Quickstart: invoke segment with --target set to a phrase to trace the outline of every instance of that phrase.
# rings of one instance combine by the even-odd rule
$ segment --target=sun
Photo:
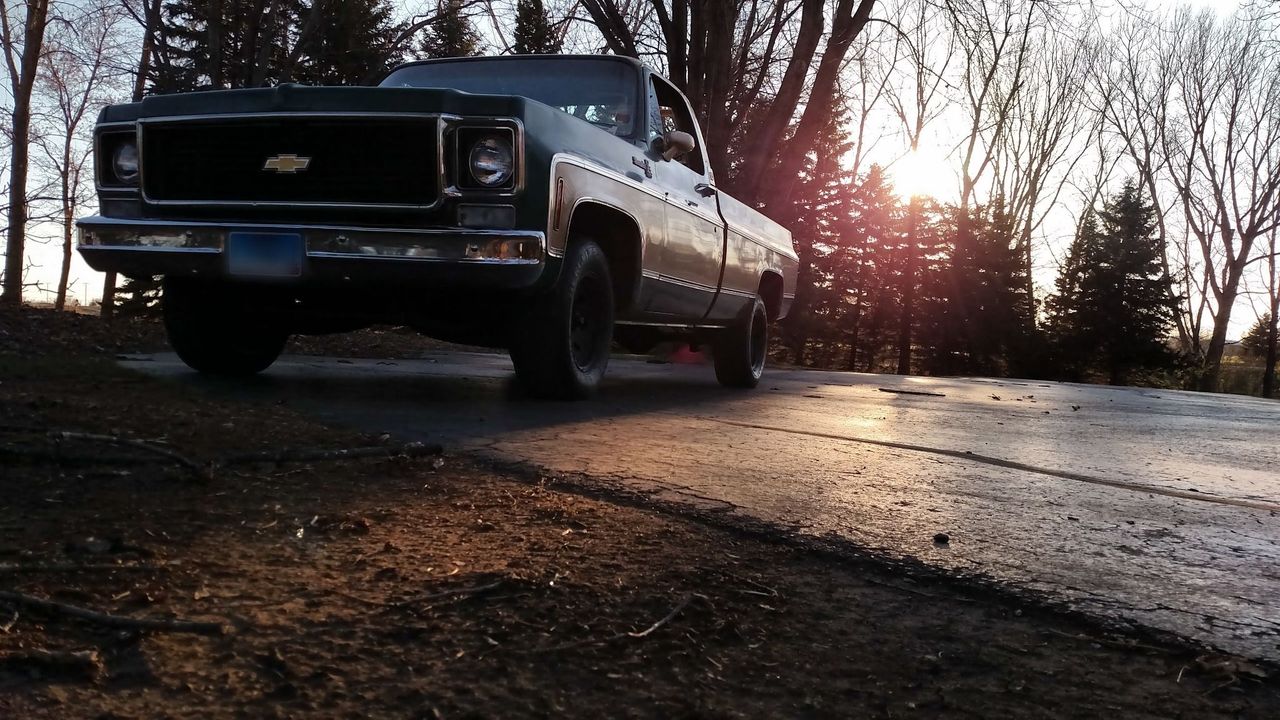
[[[908,199],[914,196],[928,196],[944,200],[955,192],[955,175],[946,158],[939,152],[923,148],[908,152],[889,167],[895,190],[901,198]]]

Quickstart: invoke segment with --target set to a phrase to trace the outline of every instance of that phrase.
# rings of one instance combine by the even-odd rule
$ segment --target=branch
[[[328,461],[377,457],[416,457],[442,455],[443,449],[439,444],[426,444],[419,442],[413,442],[397,447],[378,446],[337,449],[291,449],[245,453],[226,456],[214,461],[214,466],[221,466],[262,462],[272,462],[276,463]]]
[[[199,463],[175,451],[157,445],[149,441],[96,434],[66,431],[50,432],[49,437],[55,441],[66,440],[78,440],[90,442],[97,442],[139,449],[163,456],[197,474],[204,474],[206,468]]]
[[[0,601],[5,601],[16,605],[34,608],[56,614],[82,619],[105,626],[164,632],[203,634],[224,634],[228,627],[222,622],[207,622],[145,618],[137,618],[107,614],[14,591],[0,591]]]

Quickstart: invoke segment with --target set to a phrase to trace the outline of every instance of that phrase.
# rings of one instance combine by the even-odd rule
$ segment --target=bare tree
[[[1027,70],[1031,56],[1031,44],[1039,8],[1048,7],[1047,3],[1025,3],[1018,0],[973,0],[947,4],[958,44],[965,61],[961,76],[964,107],[969,117],[969,123],[961,140],[960,170],[961,174],[960,205],[962,223],[980,181],[991,167],[1013,119],[1013,110],[1027,81]]]
[[[50,11],[50,0],[26,0],[22,3],[3,0],[0,4],[0,48],[3,52],[12,97],[9,178],[9,205],[7,209],[7,234],[5,275],[0,302],[20,306],[22,298],[27,215],[28,211],[27,188],[31,126],[31,100],[43,51],[43,44]]]
[[[708,154],[718,179],[746,201],[761,205],[775,215],[784,213],[812,145],[828,117],[835,97],[839,75],[854,41],[869,21],[876,0],[835,0],[824,50],[819,54],[827,21],[825,0],[676,0],[670,4],[655,0],[582,0],[582,5],[600,33],[606,48],[616,54],[639,58],[656,64],[690,99],[707,134]],[[752,119],[752,143],[745,149],[741,165],[730,170],[728,149],[735,136],[720,129],[741,127],[749,115],[759,116]]]
[[[1262,396],[1266,398],[1276,398],[1277,355],[1280,349],[1280,295],[1280,229],[1273,229],[1267,236],[1267,245],[1262,256],[1264,261],[1261,265],[1261,283],[1266,301],[1266,310],[1258,314],[1260,320],[1267,319],[1264,342],[1264,372],[1262,386]]]
[[[1039,36],[1026,68],[1026,81],[1010,107],[1006,128],[1001,134],[992,159],[993,179],[993,197],[1002,197],[1017,228],[1017,249],[1023,261],[1029,299],[1035,297],[1033,242],[1050,212],[1058,205],[1067,184],[1082,161],[1094,147],[1102,115],[1088,109],[1085,99],[1088,92],[1088,77],[1100,43],[1087,35],[1087,21],[1077,28],[1066,28]],[[1098,169],[1106,169],[1106,155],[1098,155]],[[1094,182],[1092,192],[1097,193],[1100,183]],[[1034,325],[1034,313],[1027,317]]]
[[[1239,15],[1221,22],[1208,11],[1195,16],[1185,11],[1175,18],[1174,32],[1167,39],[1176,50],[1176,116],[1166,129],[1163,145],[1171,181],[1180,198],[1185,221],[1200,253],[1213,325],[1205,353],[1200,388],[1216,391],[1231,318],[1247,266],[1261,259],[1254,253],[1256,241],[1280,226],[1280,115],[1274,109],[1280,105],[1280,57],[1268,52],[1261,25]]]
[[[1165,135],[1172,122],[1170,97],[1176,92],[1175,45],[1164,40],[1165,29],[1160,17],[1138,12],[1117,22],[1099,52],[1105,59],[1092,76],[1095,96],[1108,134],[1117,141],[1156,210],[1157,229],[1164,251],[1162,263],[1171,299],[1181,309],[1175,317],[1180,350],[1197,358],[1204,355],[1202,332],[1206,294],[1198,289],[1204,278],[1190,244],[1190,235],[1185,228],[1172,225],[1171,218],[1179,204],[1178,196],[1168,197],[1164,177],[1168,164]]]
[[[133,66],[122,71],[133,75],[131,101],[140,101],[144,96],[148,79],[153,69],[167,63],[168,56],[161,27],[162,0],[120,0],[120,6],[124,13],[133,20],[141,37],[137,61]],[[105,274],[101,296],[100,313],[103,318],[110,319],[114,313],[117,273],[108,270]]]
[[[40,71],[40,91],[37,95],[45,107],[41,119],[44,130],[37,139],[44,163],[57,179],[58,209],[56,213],[61,227],[63,256],[54,306],[61,311],[65,306],[73,249],[74,222],[84,204],[92,200],[92,184],[88,173],[92,159],[92,124],[94,112],[105,100],[102,94],[105,84],[111,80],[109,62],[116,28],[121,18],[119,7],[110,1],[88,7],[73,18],[60,18],[52,24],[46,40],[47,54]]]

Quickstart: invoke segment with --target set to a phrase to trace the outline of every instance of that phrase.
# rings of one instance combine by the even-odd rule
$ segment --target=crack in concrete
[[[1156,494],[1182,499],[1219,504],[1271,512],[1280,512],[1280,504],[1260,501],[1230,498],[1194,492],[1129,483],[1070,472],[1041,467],[965,451],[950,450],[921,445],[814,431],[794,429],[706,416],[699,416],[703,420],[751,429],[802,435],[826,439],[867,444],[883,447],[944,456],[1016,470],[1126,490]]]

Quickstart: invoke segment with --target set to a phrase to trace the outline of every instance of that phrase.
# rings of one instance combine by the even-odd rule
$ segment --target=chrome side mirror
[[[669,161],[689,153],[695,149],[695,141],[692,135],[686,132],[673,130],[665,133],[663,137],[663,146],[662,155],[663,159]]]

